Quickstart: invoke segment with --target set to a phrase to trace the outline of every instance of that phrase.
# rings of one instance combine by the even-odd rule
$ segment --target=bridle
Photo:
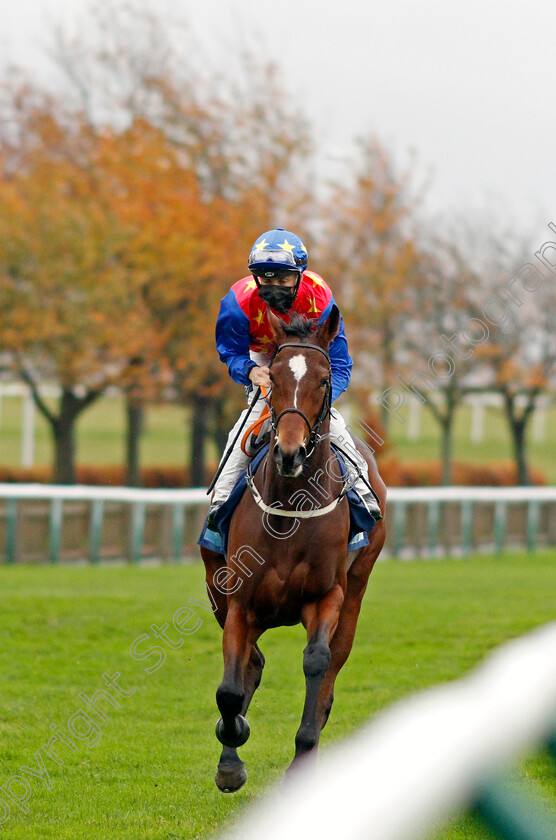
[[[319,434],[320,427],[326,417],[330,414],[331,400],[331,367],[329,354],[319,346],[312,344],[302,344],[294,342],[287,342],[279,346],[274,357],[273,362],[281,351],[287,347],[316,350],[324,355],[329,365],[329,373],[322,405],[316,421],[313,426],[304,412],[297,408],[286,408],[278,416],[269,400],[265,397],[270,410],[272,429],[276,435],[278,422],[287,413],[299,414],[305,422],[309,431],[305,458],[309,457],[317,444],[327,436]],[[309,510],[285,510],[276,508],[276,503],[267,506],[256,487],[251,469],[251,464],[249,464],[246,473],[246,482],[253,495],[256,504],[268,515],[306,519],[326,515],[337,507],[349,490],[352,482],[344,480],[344,485],[339,495],[329,504],[321,508],[313,508]]]
[[[275,410],[270,402],[269,403],[271,418],[271,427],[274,433],[277,434],[277,425],[280,420],[285,414],[292,413],[299,414],[305,422],[309,431],[309,435],[307,440],[306,453],[305,457],[309,457],[317,444],[322,438],[319,433],[320,427],[324,420],[330,414],[331,399],[331,374],[330,357],[327,351],[317,345],[311,344],[302,344],[294,342],[287,342],[280,345],[274,357],[273,362],[281,351],[288,347],[293,347],[299,349],[309,349],[318,351],[326,357],[329,367],[329,374],[326,386],[326,390],[320,412],[314,425],[312,425],[304,412],[297,408],[285,408],[277,417]]]
[[[300,415],[304,420],[309,430],[308,447],[305,459],[312,453],[316,445],[328,435],[320,435],[319,430],[324,419],[330,414],[331,400],[331,371],[329,354],[319,346],[312,344],[302,344],[294,342],[286,342],[279,347],[274,357],[273,361],[281,350],[287,347],[294,347],[298,349],[309,349],[316,350],[324,355],[329,365],[329,375],[321,409],[318,417],[313,427],[303,411],[296,408],[287,408],[277,416],[269,400],[265,397],[270,410],[272,430],[276,433],[279,420],[287,413],[295,413]],[[323,516],[329,513],[336,508],[353,485],[355,478],[349,479],[344,478],[343,487],[338,496],[330,503],[324,507],[307,510],[284,510],[276,507],[279,502],[268,505],[263,499],[255,484],[250,462],[247,468],[246,475],[246,482],[258,507],[267,515],[304,519]]]
[[[294,347],[298,349],[309,349],[316,350],[325,356],[329,365],[329,375],[321,409],[318,417],[313,427],[302,410],[295,408],[287,408],[277,416],[274,409],[266,396],[265,399],[270,410],[272,430],[276,433],[279,420],[287,413],[297,413],[303,418],[309,430],[309,448],[306,453],[305,459],[311,454],[318,443],[329,435],[319,435],[320,427],[325,418],[330,414],[331,400],[331,370],[329,354],[319,346],[312,344],[302,344],[294,342],[287,342],[279,346],[274,357],[273,361],[281,350],[287,347]],[[306,519],[326,515],[336,508],[346,495],[353,485],[360,472],[350,479],[344,478],[343,487],[338,496],[330,503],[324,507],[307,510],[287,510],[276,508],[281,502],[275,502],[271,505],[266,504],[255,484],[250,462],[246,471],[245,480],[258,507],[267,515],[300,519]]]

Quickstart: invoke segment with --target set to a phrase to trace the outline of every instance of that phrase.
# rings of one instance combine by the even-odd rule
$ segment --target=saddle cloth
[[[238,479],[229,497],[218,509],[215,514],[214,520],[219,532],[208,529],[206,519],[197,543],[218,553],[226,554],[228,535],[232,515],[247,487],[245,477],[248,470],[244,470]],[[350,528],[347,547],[349,551],[356,550],[369,544],[368,534],[373,528],[376,523],[374,516],[368,512],[355,490],[351,489],[347,492],[350,514]],[[269,448],[268,444],[257,452],[251,464],[251,471],[254,476]],[[348,471],[341,453],[336,447],[332,446],[339,463],[344,479]]]

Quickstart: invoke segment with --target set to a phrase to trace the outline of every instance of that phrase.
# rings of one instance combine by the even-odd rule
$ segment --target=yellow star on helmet
[[[255,280],[253,279],[254,280],[249,280],[246,284],[243,291],[251,290],[257,288],[257,284]]]
[[[264,344],[270,343],[272,340],[272,339],[265,335],[260,338],[260,342]]]
[[[264,320],[265,314],[264,310],[260,309],[259,308],[258,315],[253,318],[254,321],[260,326],[263,320]]]
[[[322,311],[316,307],[316,302],[314,297],[310,298],[309,299],[310,307],[309,305],[308,313],[314,313],[316,314]]]
[[[295,246],[289,243],[287,239],[285,239],[283,244],[279,244],[279,247],[288,252],[292,253]]]
[[[261,250],[265,249],[268,246],[269,242],[268,244],[264,238],[263,240],[255,245],[255,250]]]

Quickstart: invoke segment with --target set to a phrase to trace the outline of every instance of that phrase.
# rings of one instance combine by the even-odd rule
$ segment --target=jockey
[[[307,251],[299,237],[290,231],[279,228],[263,233],[254,244],[247,264],[251,274],[235,283],[222,301],[216,325],[216,344],[221,360],[227,364],[230,375],[235,382],[245,385],[247,398],[256,386],[270,387],[268,360],[272,343],[272,333],[267,314],[266,303],[288,323],[293,312],[318,319],[318,325],[326,320],[335,302],[330,288],[318,274],[307,270]],[[375,495],[370,488],[367,463],[357,452],[344,420],[335,408],[331,408],[330,437],[332,443],[358,462],[362,475],[355,481],[354,488],[369,511],[381,515]],[[242,452],[240,435],[215,486],[207,526],[213,525],[213,514],[228,497],[242,471],[247,467],[249,457]],[[335,400],[347,389],[353,363],[349,353],[341,317],[340,328],[329,347],[332,377],[331,402]],[[264,398],[260,396],[251,412],[250,421],[258,420],[265,407]],[[230,432],[226,448],[227,452],[245,417],[246,409]],[[354,468],[347,459],[348,472],[353,473]]]

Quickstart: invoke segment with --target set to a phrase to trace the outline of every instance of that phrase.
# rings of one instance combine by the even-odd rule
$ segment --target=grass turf
[[[208,837],[231,821],[271,785],[279,781],[293,754],[293,743],[303,703],[302,649],[305,643],[301,627],[278,629],[262,637],[261,646],[267,659],[263,681],[250,709],[251,738],[241,752],[250,774],[246,786],[235,795],[221,795],[212,782],[218,754],[213,725],[218,717],[214,695],[222,674],[220,632],[212,615],[198,605],[190,605],[203,624],[174,651],[165,643],[166,659],[151,675],[143,670],[159,661],[156,654],[140,662],[130,657],[130,644],[143,633],[151,637],[136,648],[144,652],[155,643],[150,625],[169,623],[171,639],[178,640],[171,616],[192,597],[204,599],[202,566],[197,564],[178,567],[1,567],[0,664],[4,684],[0,712],[0,787],[22,766],[38,767],[34,754],[49,740],[51,722],[69,736],[68,719],[79,709],[88,710],[79,692],[91,695],[104,686],[101,674],[118,672],[121,689],[136,689],[116,710],[104,697],[98,702],[108,719],[97,723],[103,738],[93,747],[71,735],[78,748],[73,752],[63,742],[58,748],[62,767],[42,753],[52,786],[50,792],[42,779],[29,776],[31,791],[26,815],[15,807],[0,831],[5,840],[62,840],[66,838],[134,840],[190,840]],[[379,563],[373,572],[361,616],[353,652],[337,682],[336,700],[321,742],[324,752],[328,744],[352,732],[377,711],[412,691],[458,677],[472,668],[493,647],[555,617],[556,569],[553,551],[456,560]],[[518,772],[528,787],[541,787],[556,814],[556,784],[547,758],[537,755],[523,762]],[[474,840],[488,835],[467,816],[442,829],[437,836],[443,840]],[[86,722],[82,717],[78,727],[86,734]]]
[[[0,567],[3,607],[0,619],[0,658],[4,697],[0,713],[0,787],[22,766],[38,767],[34,754],[49,740],[51,722],[69,735],[68,720],[79,708],[88,711],[80,692],[90,697],[103,686],[102,674],[119,672],[118,685],[136,692],[114,709],[104,697],[98,701],[108,720],[96,723],[103,736],[94,747],[72,735],[77,751],[59,745],[60,766],[43,753],[52,788],[32,776],[27,815],[12,806],[12,815],[0,829],[3,838],[27,840],[93,838],[189,840],[211,836],[280,779],[293,754],[293,740],[300,718],[303,699],[302,650],[305,644],[302,627],[284,628],[268,633],[260,642],[268,663],[249,715],[253,735],[241,752],[250,773],[246,787],[233,796],[220,794],[212,781],[218,753],[214,730],[217,713],[214,694],[222,673],[220,633],[211,614],[198,605],[192,607],[203,623],[176,651],[166,647],[166,660],[149,676],[143,667],[157,665],[157,654],[138,662],[129,655],[130,644],[144,632],[152,638],[136,648],[143,652],[155,642],[151,625],[169,623],[171,639],[180,638],[172,626],[172,615],[192,597],[203,598],[202,567],[198,564],[180,567]],[[555,617],[556,578],[553,552],[533,555],[512,554],[455,561],[381,562],[374,570],[364,604],[353,652],[338,680],[335,705],[321,742],[323,747],[355,730],[373,713],[409,692],[462,675],[499,644]],[[526,761],[519,770],[527,786],[540,785],[556,813],[556,785],[547,759],[537,756]],[[487,836],[468,816],[439,831],[442,840],[461,840]],[[75,723],[84,734],[87,725],[83,718]]]

